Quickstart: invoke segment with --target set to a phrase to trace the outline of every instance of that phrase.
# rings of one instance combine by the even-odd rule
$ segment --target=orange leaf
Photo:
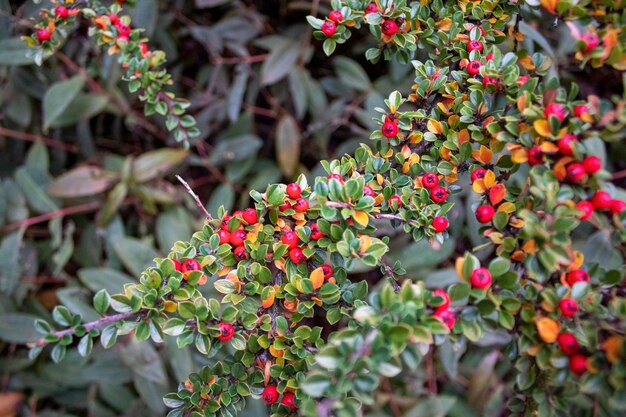
[[[309,277],[313,284],[314,289],[318,289],[319,288],[323,285],[324,281],[324,273],[322,267],[319,267],[314,270],[311,273]]]
[[[370,237],[365,235],[363,235],[359,237],[360,243],[360,253],[362,254],[366,252],[368,250],[372,243],[372,241]]]
[[[464,280],[463,274],[462,272],[464,261],[464,257],[458,257],[455,262],[455,269],[458,277],[462,280]]]
[[[540,2],[543,8],[544,8],[549,12],[553,14],[557,13],[556,12],[556,7],[558,3],[558,0],[541,0]]]
[[[538,320],[536,324],[537,329],[540,337],[544,342],[549,343],[554,343],[558,335],[560,327],[559,323],[547,317],[543,317]]]
[[[284,357],[283,356],[285,351],[277,349],[272,345],[270,345],[269,350],[270,354],[275,357],[278,358]]]
[[[469,131],[467,129],[463,129],[459,132],[458,139],[459,145],[469,141],[470,139]]]
[[[485,187],[488,189],[492,188],[496,183],[496,178],[495,174],[492,170],[488,170],[485,174],[484,179]]]
[[[484,164],[488,164],[490,163],[493,156],[493,154],[491,150],[485,146],[484,145],[480,145],[480,149],[476,149],[472,151],[472,156],[475,160]]]
[[[478,194],[481,194],[487,191],[487,187],[485,186],[484,179],[478,179],[473,183],[472,187],[474,192]]]
[[[542,153],[552,155],[558,153],[558,148],[554,142],[546,141],[544,141],[540,146]]]
[[[436,134],[441,134],[443,131],[442,125],[439,121],[432,119],[430,119],[427,123],[427,128],[429,132]]]
[[[264,299],[262,301],[262,307],[266,309],[270,307],[274,304],[275,298],[275,289],[272,286],[268,292],[268,296]]]
[[[622,348],[623,342],[622,337],[616,335],[612,335],[603,342],[601,346],[604,351],[605,351],[607,359],[611,364],[615,364],[619,362],[619,360],[622,355]]]
[[[536,130],[538,134],[544,137],[548,137],[551,136],[551,130],[547,120],[543,119],[538,119],[533,122],[533,126],[535,130]]]
[[[506,188],[503,184],[499,183],[497,184],[496,184],[490,189],[489,198],[492,205],[496,205],[501,202],[504,198],[506,193]]]

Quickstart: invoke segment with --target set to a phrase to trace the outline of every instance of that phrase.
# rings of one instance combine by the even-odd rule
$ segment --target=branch
[[[75,145],[66,143],[62,141],[38,135],[13,130],[5,128],[0,125],[0,136],[4,136],[10,138],[31,142],[35,143],[40,142],[49,147],[61,149],[67,152],[74,153],[78,153],[78,149]]]
[[[197,206],[202,210],[205,215],[207,220],[212,220],[212,216],[211,215],[206,209],[195,192],[192,189],[186,181],[182,179],[183,178],[178,175],[176,175],[176,177],[182,184],[186,189],[189,194],[193,197],[195,201]]]
[[[98,329],[103,327],[109,324],[118,322],[126,319],[134,315],[139,314],[132,312],[125,312],[109,316],[105,316],[95,321],[87,323],[83,325],[86,333],[87,333],[94,329]],[[59,331],[56,331],[49,333],[59,338],[61,338],[67,335],[75,335],[75,329],[76,328],[72,327],[67,329]],[[44,346],[51,343],[43,338],[35,342],[33,346]]]

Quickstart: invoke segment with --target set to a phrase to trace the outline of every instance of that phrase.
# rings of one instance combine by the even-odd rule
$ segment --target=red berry
[[[472,183],[479,179],[485,178],[484,177],[487,171],[483,168],[477,168],[471,172],[471,179]]]
[[[534,146],[528,150],[528,163],[531,165],[539,165],[544,163],[543,153],[540,146]]]
[[[278,400],[279,394],[275,386],[266,386],[262,393],[262,398],[265,403],[269,405],[273,404]]]
[[[594,209],[593,205],[590,202],[586,201],[582,201],[578,203],[577,203],[575,207],[583,213],[579,216],[580,220],[584,221],[587,220],[593,215]]]
[[[591,199],[591,202],[596,210],[604,210],[609,209],[613,200],[611,196],[608,192],[600,190],[595,193]]]
[[[180,262],[181,261],[175,260],[177,259],[170,258],[174,265],[174,269],[177,271],[182,272],[182,266]]]
[[[329,13],[328,18],[328,19],[336,23],[338,23],[342,21],[343,19],[343,15],[341,11],[339,10],[333,10]]]
[[[375,13],[378,11],[377,7],[375,3],[369,3],[366,7],[364,11],[365,16],[366,15],[371,13]]]
[[[337,27],[335,23],[331,22],[324,22],[321,27],[321,31],[328,37],[329,37],[333,36],[336,32]]]
[[[483,65],[481,61],[477,60],[474,60],[469,62],[466,68],[467,73],[471,76],[475,76],[475,75],[479,74],[481,66]]]
[[[578,352],[579,348],[579,344],[576,338],[572,333],[567,332],[563,332],[558,335],[557,339],[557,343],[558,343],[562,351],[568,355],[572,355]]]
[[[244,246],[239,246],[237,247],[236,247],[233,253],[236,260],[240,262],[245,260],[249,257]]]
[[[392,195],[388,200],[387,202],[390,208],[392,208],[394,207],[393,203],[395,202],[397,204],[397,208],[401,208],[403,204],[401,199],[400,196],[396,195]]]
[[[298,198],[293,206],[293,207],[297,212],[301,213],[306,212],[309,208],[309,202],[307,199],[303,198]]]
[[[584,34],[583,34],[581,38],[581,39],[584,43],[584,49],[583,49],[585,53],[589,53],[595,49],[599,44],[599,39],[598,35],[594,32],[588,32]]]
[[[492,85],[498,86],[499,82],[499,80],[498,79],[489,77],[490,76],[485,76],[483,79],[483,86]]]
[[[482,205],[477,208],[475,212],[475,216],[479,223],[485,224],[491,222],[495,214],[495,210],[493,206],[487,205]]]
[[[243,212],[240,210],[236,210],[233,214],[232,216],[234,217],[241,216],[242,216]]]
[[[587,371],[587,357],[581,354],[576,354],[569,357],[569,367],[571,372],[579,376],[583,374]]]
[[[325,279],[329,279],[333,274],[333,269],[330,265],[326,264],[321,265],[321,266],[324,276]]]
[[[111,23],[112,24],[117,26],[119,23],[119,17],[116,15],[118,14],[110,13],[108,16],[109,19]]]
[[[450,298],[446,291],[445,291],[441,289],[436,289],[430,294],[434,297],[439,297],[443,299],[443,300],[440,304],[435,306],[439,309],[446,309],[449,307],[450,303]]]
[[[473,287],[481,289],[485,289],[489,287],[492,282],[492,278],[490,273],[487,268],[482,267],[474,270],[470,277],[470,283]]]
[[[117,36],[116,41],[122,41],[128,43],[129,41],[130,40],[128,36],[124,35],[119,35],[121,36]]]
[[[230,239],[230,234],[228,231],[221,229],[217,232],[219,239],[220,244],[224,244],[229,243]]]
[[[576,270],[574,270],[567,273],[566,276],[566,282],[571,286],[578,282],[588,282],[590,278],[588,272],[584,270],[580,269]]]
[[[396,136],[398,132],[398,126],[394,123],[391,121],[387,121],[382,125],[381,130],[382,134],[387,138],[392,138]]]
[[[119,35],[122,36],[129,36],[131,31],[130,27],[128,25],[120,24],[118,26],[117,24]]]
[[[613,199],[611,202],[610,206],[610,210],[612,214],[621,214],[626,208],[626,203],[622,200],[617,199]]]
[[[304,263],[306,260],[306,258],[303,252],[300,248],[294,248],[289,251],[289,257],[292,262],[298,264]]]
[[[398,29],[398,26],[395,21],[391,20],[384,20],[381,25],[381,29],[382,33],[388,36],[392,36],[397,33]]]
[[[199,262],[194,259],[190,259],[186,260],[182,263],[181,270],[183,273],[186,272],[194,271],[202,269],[201,268],[201,266]]]
[[[327,178],[328,180],[335,179],[341,183],[343,183],[344,182],[343,177],[339,174],[334,173],[327,176]]]
[[[485,56],[485,60],[489,61],[493,61],[494,57],[493,53],[490,53]]]
[[[517,86],[520,87],[524,85],[530,78],[530,77],[526,75],[521,75],[523,76],[519,76],[517,80]]]
[[[572,134],[567,134],[562,138],[557,141],[557,146],[559,151],[562,155],[566,155],[568,156],[573,155],[574,149],[572,144],[578,141],[576,136]]]
[[[281,404],[286,406],[290,408],[293,412],[296,408],[294,401],[294,394],[290,392],[286,392],[283,396],[281,400]]]
[[[430,193],[430,196],[433,201],[437,203],[442,203],[446,201],[447,197],[448,191],[445,187],[440,186],[436,186],[438,187],[433,188]]]
[[[434,312],[433,316],[439,319],[447,328],[451,330],[454,326],[455,322],[455,318],[454,313],[450,310],[446,308],[439,308]]]
[[[577,313],[578,309],[578,303],[574,299],[568,298],[564,298],[559,301],[558,306],[562,316],[565,317],[573,317]]]
[[[571,182],[576,183],[582,181],[586,174],[586,171],[584,165],[580,163],[575,162],[567,165],[566,169],[567,175],[567,180]]]
[[[226,342],[230,340],[234,335],[234,328],[231,324],[223,322],[220,322],[218,327],[219,329],[220,335],[218,336],[218,340],[224,342]]]
[[[293,249],[297,246],[299,242],[299,238],[295,232],[291,231],[286,231],[281,237],[281,239],[282,243],[287,245],[289,249]]]
[[[448,228],[449,223],[446,217],[444,217],[438,216],[440,217],[435,217],[432,222],[433,227],[437,233],[440,233],[444,231]]]
[[[140,43],[138,46],[140,50],[142,57],[145,57],[149,52],[148,45],[144,43]]]
[[[471,32],[474,28],[478,28],[480,30],[481,34],[481,36],[485,36],[485,32],[483,27],[479,25],[474,25],[470,27],[468,31]]]
[[[233,217],[229,215],[225,215],[222,217],[221,224],[221,229],[229,231],[228,230],[228,221]]]
[[[587,105],[575,105],[573,109],[574,116],[578,118],[581,118],[584,114],[589,113],[589,109]]]
[[[550,103],[545,107],[544,111],[544,115],[547,120],[551,116],[555,116],[558,120],[562,122],[565,118],[567,113],[567,109],[564,105],[556,103]]]
[[[594,174],[601,170],[602,168],[602,163],[599,157],[593,155],[587,157],[583,159],[582,164],[587,174]]]
[[[480,52],[483,51],[483,45],[480,41],[476,40],[472,40],[467,43],[467,51],[470,52],[475,51],[475,50]]]
[[[294,199],[300,198],[302,191],[301,186],[297,183],[292,183],[286,186],[286,192],[289,197],[289,198]]]
[[[375,195],[375,193],[372,187],[366,184],[363,189],[363,193],[365,196],[374,197]]]
[[[252,225],[257,223],[258,221],[258,216],[257,211],[253,208],[248,208],[243,211],[242,218],[248,225]]]
[[[321,232],[320,231],[317,223],[313,223],[310,227],[311,232],[310,235],[311,239],[316,241],[321,239],[325,237],[325,235]]]
[[[286,211],[287,210],[292,208],[292,203],[286,200],[283,204],[279,206],[279,210],[282,212]]]
[[[421,181],[424,188],[431,189],[438,185],[439,180],[438,176],[435,173],[429,172],[422,177]]]
[[[246,232],[242,230],[234,230],[230,235],[229,243],[236,247],[241,246],[243,246],[245,240],[247,236]]]
[[[59,6],[55,8],[54,12],[57,17],[61,19],[67,19],[69,16],[69,10],[64,6]]]
[[[36,33],[37,38],[40,43],[45,41],[49,41],[51,39],[52,33],[50,30],[41,28],[43,29],[38,29]]]

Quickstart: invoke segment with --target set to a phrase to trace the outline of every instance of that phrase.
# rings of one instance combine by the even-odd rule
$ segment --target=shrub
[[[482,346],[497,347],[476,366],[501,367],[506,387],[499,387],[509,413],[522,415],[585,414],[592,407],[610,416],[624,411],[624,320],[626,313],[623,272],[624,202],[610,183],[611,175],[597,154],[600,140],[619,141],[623,136],[624,105],[620,98],[580,97],[576,83],[564,88],[551,73],[551,59],[521,47],[522,6],[512,2],[366,2],[333,0],[327,18],[307,17],[327,55],[350,40],[351,32],[367,25],[376,45],[364,51],[368,61],[391,60],[414,66],[416,76],[410,95],[393,91],[379,108],[370,145],[362,144],[350,155],[321,163],[326,173],[309,182],[304,174],[290,184],[270,184],[262,191],[251,190],[252,207],[231,213],[222,208],[188,241],[176,242],[169,253],[142,272],[139,282],[126,284],[118,295],[100,289],[93,297],[93,307],[102,317],[90,323],[64,306],[55,307],[52,318],[67,329],[56,330],[44,320],[36,323],[43,337],[32,345],[31,359],[49,346],[53,361],[63,360],[67,347],[76,342],[80,355],[90,354],[95,337],[107,349],[123,334],[161,344],[165,336],[175,336],[178,347],[193,345],[204,356],[216,359],[181,382],[176,392],[164,396],[171,415],[235,415],[251,397],[264,401],[273,415],[357,416],[362,406],[382,402],[378,389],[388,383],[388,407],[402,416],[402,405],[394,402],[395,393],[425,393],[432,396],[412,410],[412,415],[445,415],[454,403],[448,396],[439,396],[435,359],[447,376],[455,376],[459,354],[479,352]],[[141,91],[147,114],[161,113],[178,141],[187,142],[200,133],[192,116],[183,115],[184,102],[162,91],[170,76],[157,68],[164,55],[144,49],[145,42],[117,4],[107,8],[94,1],[91,8],[73,8],[67,13],[43,12],[37,31],[29,38],[40,60],[50,51],[77,10],[92,23],[90,34],[111,53],[118,53],[131,91]],[[463,253],[453,263],[458,278],[435,289],[408,275],[401,262],[388,260],[389,247],[400,233],[434,246],[445,245],[454,226],[449,218],[455,197],[472,184],[466,211],[479,223],[480,240],[463,243]],[[541,1],[541,9],[567,21],[577,42],[575,57],[581,65],[622,67],[624,60],[621,15],[602,2],[575,4]],[[379,268],[385,280],[370,291],[366,281],[353,281],[347,273],[362,266]],[[596,231],[589,240],[607,252],[587,260],[571,236]],[[589,23],[586,34],[573,22]],[[451,381],[450,392],[460,389]]]

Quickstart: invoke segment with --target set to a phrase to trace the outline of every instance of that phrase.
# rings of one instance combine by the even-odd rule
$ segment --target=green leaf
[[[58,206],[41,187],[25,167],[17,168],[15,175],[15,180],[18,184],[32,209],[40,213],[46,213],[57,210]]]
[[[330,385],[330,380],[328,375],[317,373],[312,373],[307,376],[300,386],[301,389],[308,395],[312,397],[321,397]]]
[[[33,56],[28,56],[28,53],[31,49],[23,40],[17,37],[0,40],[0,66],[13,66],[32,65],[34,62]]]
[[[113,249],[124,265],[134,276],[140,276],[143,271],[149,266],[153,264],[153,259],[157,257],[157,253],[154,249],[138,239],[123,236],[116,239],[113,243]]]
[[[20,313],[10,313],[1,315],[0,316],[0,339],[6,342],[23,344],[36,341],[42,336],[35,330],[35,322],[38,318],[32,315]]]
[[[108,103],[108,98],[97,94],[87,94],[79,93],[56,119],[50,123],[50,127],[54,128],[74,125],[80,121],[87,120],[102,112]]]
[[[223,183],[214,189],[212,193],[206,208],[209,213],[216,215],[220,206],[224,206],[224,210],[230,211],[234,204],[235,198],[235,191],[231,184],[227,183]]]
[[[93,291],[97,291],[104,288],[108,293],[113,294],[121,292],[123,289],[124,284],[135,282],[132,278],[116,270],[108,268],[84,268],[79,270],[77,274],[81,282],[91,290]]]
[[[19,252],[22,241],[23,232],[17,231],[4,237],[0,244],[0,292],[10,295],[15,289],[22,272],[22,266],[20,261]]]
[[[93,300],[93,304],[94,308],[99,314],[104,315],[108,309],[110,305],[110,297],[106,290],[100,289],[94,296]]]
[[[118,177],[117,173],[110,172],[94,166],[80,166],[65,173],[54,179],[48,188],[49,194],[55,197],[66,198],[72,198],[88,196],[99,194],[109,189],[113,183]]]
[[[300,159],[301,137],[301,133],[298,125],[295,119],[289,114],[284,114],[279,121],[276,132],[276,156],[281,170],[286,177],[291,177],[294,175]]]
[[[370,87],[371,83],[369,77],[363,68],[355,61],[349,58],[341,56],[334,59],[335,69],[340,80],[346,85],[360,92],[367,91]]]
[[[85,81],[82,76],[76,76],[67,80],[61,81],[54,84],[48,89],[44,97],[43,102],[44,123],[43,125],[45,132],[58,119],[69,106],[70,104],[83,88]]]
[[[189,151],[182,149],[173,149],[164,148],[147,152],[136,158],[133,163],[133,179],[139,183],[143,183],[153,179],[162,177],[174,167],[186,159]]]
[[[263,63],[261,67],[261,85],[268,85],[273,84],[280,80],[293,70],[302,50],[299,42],[289,38],[283,38],[274,45],[267,58]]]

